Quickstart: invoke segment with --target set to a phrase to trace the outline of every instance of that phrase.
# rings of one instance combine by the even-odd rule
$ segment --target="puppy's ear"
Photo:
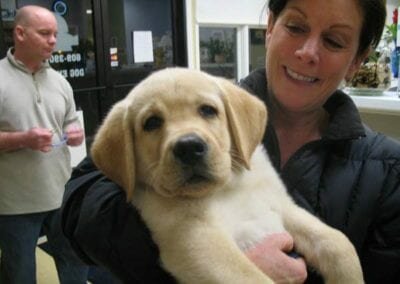
[[[128,112],[128,101],[126,99],[113,106],[111,110],[100,127],[96,135],[93,143],[91,147],[91,155],[96,166],[109,178],[122,187],[126,192],[128,201],[131,200],[135,184],[135,167],[133,135],[133,130],[129,127]]]
[[[250,160],[253,153],[258,144],[260,144],[266,127],[267,117],[267,112],[265,104],[260,100],[246,91],[227,80],[218,77],[218,83],[223,92],[223,99],[233,142],[234,151],[235,149],[238,155],[233,155],[237,160],[249,170],[250,164]]]

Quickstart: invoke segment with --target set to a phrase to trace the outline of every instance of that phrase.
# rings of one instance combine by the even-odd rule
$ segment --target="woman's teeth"
[[[288,75],[294,79],[303,81],[308,82],[314,82],[318,79],[317,78],[309,77],[301,75],[293,71],[288,68],[286,68]]]

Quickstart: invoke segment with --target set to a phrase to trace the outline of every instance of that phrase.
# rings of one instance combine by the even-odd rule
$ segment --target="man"
[[[70,175],[70,155],[66,145],[77,146],[83,142],[84,134],[77,117],[72,89],[68,82],[57,72],[50,67],[47,61],[51,56],[56,44],[57,24],[54,14],[45,8],[34,6],[25,6],[17,11],[14,29],[14,46],[0,62],[0,234],[0,248],[1,252],[0,269],[0,284],[19,283],[36,283],[35,254],[36,245],[41,232],[46,235],[54,258],[61,283],[86,283],[87,269],[73,253],[61,230],[59,209],[61,204],[65,184]]]

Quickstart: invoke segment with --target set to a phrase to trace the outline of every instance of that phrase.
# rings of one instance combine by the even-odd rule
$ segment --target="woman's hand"
[[[303,258],[299,257],[295,258],[286,254],[292,251],[294,246],[293,239],[288,233],[277,233],[269,235],[263,239],[260,243],[246,251],[247,257],[253,262],[266,274],[273,280],[278,283],[303,283],[307,277],[307,271],[306,264]]]

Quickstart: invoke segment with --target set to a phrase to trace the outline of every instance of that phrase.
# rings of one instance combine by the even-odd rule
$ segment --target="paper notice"
[[[135,63],[152,62],[154,61],[153,53],[153,49],[152,32],[150,31],[133,31],[133,35],[132,39],[133,41],[134,61]]]

